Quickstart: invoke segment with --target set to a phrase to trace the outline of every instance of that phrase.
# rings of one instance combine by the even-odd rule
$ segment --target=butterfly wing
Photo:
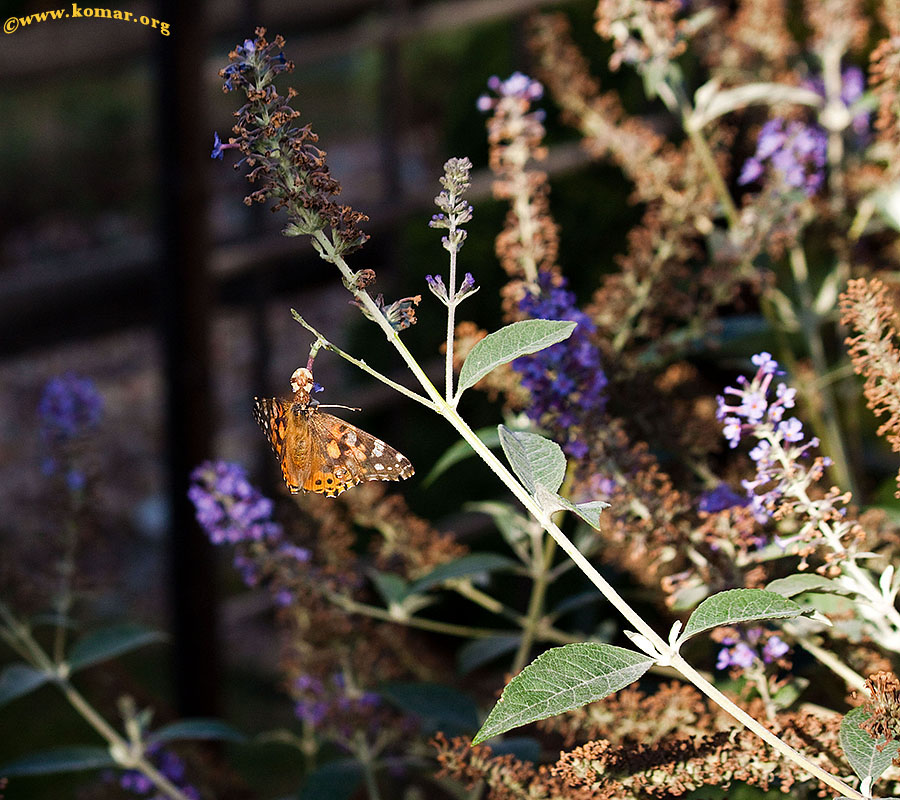
[[[311,457],[308,481],[303,487],[306,491],[320,492],[329,496],[335,496],[366,480],[402,480],[414,475],[414,468],[407,458],[381,440],[355,426],[327,413],[316,411],[310,415],[309,420],[314,446]]]
[[[258,398],[254,399],[254,418],[265,434],[281,466],[284,481],[291,493],[299,493],[303,480],[295,466],[295,459],[291,457],[291,452],[296,450],[296,441],[303,438],[303,431],[297,432],[297,421],[290,412],[291,402],[275,398]]]

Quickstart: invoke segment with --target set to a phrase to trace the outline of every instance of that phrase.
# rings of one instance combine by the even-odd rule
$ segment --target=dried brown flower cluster
[[[863,705],[864,710],[870,714],[861,727],[875,739],[884,739],[881,750],[890,742],[900,739],[900,681],[893,672],[883,671],[875,674],[866,680],[865,688],[870,693],[870,697]],[[900,756],[894,759],[895,766],[900,766]]]
[[[284,234],[292,236],[310,234],[329,228],[335,245],[340,252],[349,252],[361,246],[368,237],[357,226],[368,219],[365,215],[332,200],[341,190],[340,184],[331,176],[325,160],[326,153],[315,145],[319,139],[308,124],[298,128],[293,122],[301,115],[288,104],[297,94],[290,88],[286,97],[280,95],[272,82],[279,73],[292,71],[294,66],[281,52],[286,41],[279,35],[270,43],[265,38],[265,28],[256,28],[256,40],[248,40],[229,54],[231,63],[219,73],[225,79],[224,92],[243,90],[248,101],[235,114],[237,121],[233,130],[237,137],[230,140],[229,146],[236,146],[245,157],[234,166],[237,170],[244,162],[249,169],[247,180],[262,185],[244,199],[247,204],[275,201],[273,211],[285,208],[290,220]]]
[[[599,35],[614,40],[615,50],[610,60],[610,68],[616,71],[622,63],[648,64],[657,61],[666,65],[684,52],[686,43],[682,36],[683,23],[675,20],[681,10],[680,0],[662,0],[650,3],[640,0],[600,0],[596,10],[596,29]]]
[[[482,780],[487,787],[489,800],[509,800],[526,797],[536,800],[621,800],[677,797],[710,785],[728,789],[735,781],[763,788],[776,787],[787,794],[804,783],[818,789],[816,780],[804,780],[746,731],[736,728],[731,718],[710,708],[694,688],[669,685],[648,696],[634,689],[543,724],[564,735],[567,745],[587,733],[599,737],[561,754],[559,761],[549,766],[536,766],[509,755],[493,756],[488,746],[471,746],[467,739],[438,737],[435,742],[443,771],[472,786]],[[837,758],[840,715],[833,713],[792,712],[779,714],[772,727],[779,736],[808,753],[819,764],[828,769],[847,769]],[[751,710],[759,714],[758,702]]]
[[[885,417],[877,432],[879,436],[885,436],[894,451],[900,453],[900,350],[897,345],[896,310],[887,287],[878,279],[858,279],[849,281],[846,291],[841,295],[842,323],[856,333],[846,340],[856,372],[866,377],[864,391],[869,406],[878,417]]]
[[[718,215],[716,198],[700,160],[689,141],[677,146],[668,143],[643,121],[627,116],[615,93],[600,94],[598,82],[590,75],[586,60],[572,41],[568,23],[563,15],[542,15],[533,20],[531,42],[538,61],[538,74],[562,109],[563,117],[583,134],[583,146],[597,158],[609,157],[635,185],[631,201],[648,204],[642,222],[628,233],[628,252],[618,260],[622,271],[604,277],[588,311],[618,359],[631,357],[636,347],[653,340],[662,350],[665,346],[664,334],[690,321],[700,330],[715,308],[732,300],[743,274],[732,262],[702,264],[702,236],[710,232]],[[730,133],[718,128],[714,143],[721,168],[726,167]],[[670,14],[670,3],[640,4]]]

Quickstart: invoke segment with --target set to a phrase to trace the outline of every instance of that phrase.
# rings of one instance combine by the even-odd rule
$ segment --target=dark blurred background
[[[142,702],[163,709],[162,715],[220,715],[253,731],[290,717],[289,705],[277,691],[276,642],[257,639],[245,622],[259,612],[252,594],[227,591],[231,579],[202,539],[185,497],[189,469],[207,457],[239,461],[270,495],[280,490],[277,467],[249,412],[253,394],[287,394],[290,372],[305,363],[311,338],[289,315],[293,306],[334,341],[400,381],[407,381],[399,361],[348,302],[336,272],[316,257],[306,240],[282,237],[283,217],[241,203],[249,185],[228,163],[210,160],[214,130],[227,139],[241,95],[223,94],[219,75],[229,51],[261,25],[284,36],[297,70],[278,84],[300,92],[293,105],[318,134],[346,203],[368,214],[371,239],[350,264],[375,269],[387,300],[422,292],[418,324],[403,335],[408,347],[440,378],[441,309],[426,291],[424,275],[447,270],[439,233],[427,227],[444,160],[467,154],[475,164],[472,197],[476,213],[460,263],[483,287],[461,314],[487,328],[497,325],[502,275],[492,251],[506,209],[491,199],[483,118],[474,106],[490,75],[530,69],[523,22],[536,9],[562,8],[576,21],[576,37],[603,73],[605,48],[591,30],[593,2],[541,2],[534,0],[304,0],[300,2],[168,2],[106,5],[169,25],[166,37],[157,26],[103,19],[36,20],[0,37],[0,446],[0,529],[6,556],[40,561],[41,536],[59,522],[41,474],[35,408],[46,380],[69,370],[92,379],[105,398],[105,416],[94,442],[100,512],[84,563],[97,572],[86,615],[97,620],[133,619],[169,631],[172,646],[154,648],[99,670],[98,687],[132,681]],[[580,297],[586,300],[601,271],[608,269],[636,212],[625,203],[629,188],[613,168],[589,163],[573,134],[558,127],[547,98],[553,211],[563,230],[561,262]],[[453,476],[456,492],[423,489],[419,478],[454,439],[437,420],[328,353],[315,362],[324,401],[364,407],[354,421],[392,442],[412,459],[420,473],[403,489],[411,506],[443,527],[452,527],[461,499],[492,495],[493,486],[477,468]],[[49,689],[0,710],[0,762],[33,749],[90,735]],[[0,2],[2,21],[48,10],[52,2]],[[467,410],[475,425],[497,423],[497,409],[473,397]],[[633,76],[619,75],[610,83],[634,98],[641,91]],[[33,797],[67,796],[35,779]]]

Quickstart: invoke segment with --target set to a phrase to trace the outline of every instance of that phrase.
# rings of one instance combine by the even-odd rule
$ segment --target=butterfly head
[[[295,395],[295,401],[305,405],[309,403],[312,392],[315,391],[316,385],[310,370],[306,368],[299,368],[291,375],[291,388]]]

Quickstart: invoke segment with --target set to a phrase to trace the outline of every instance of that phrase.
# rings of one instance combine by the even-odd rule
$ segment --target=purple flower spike
[[[272,520],[273,503],[249,483],[245,472],[240,465],[222,461],[203,463],[192,472],[188,496],[194,504],[198,521],[214,544],[279,539],[282,532],[281,526]]]

